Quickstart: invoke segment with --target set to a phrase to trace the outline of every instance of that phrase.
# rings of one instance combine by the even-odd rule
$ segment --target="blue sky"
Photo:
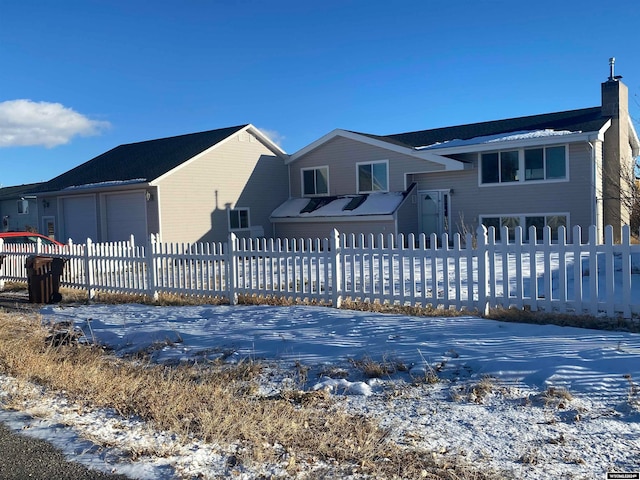
[[[640,13],[636,0],[605,1],[431,0],[391,1],[365,0],[281,1],[233,0],[126,0],[0,0],[0,184],[6,186],[47,180],[120,144],[250,123],[261,129],[290,154],[336,128],[377,134],[388,134],[600,105],[600,84],[609,76],[608,58],[616,56],[616,72],[629,87],[631,115],[640,120],[640,72],[638,32]]]

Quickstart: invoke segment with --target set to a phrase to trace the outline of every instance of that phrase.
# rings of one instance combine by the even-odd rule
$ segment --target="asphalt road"
[[[67,461],[63,453],[45,441],[37,439],[13,432],[0,422],[0,479],[5,480],[120,480],[128,479],[126,476],[105,474],[94,470],[90,470],[78,463]]]

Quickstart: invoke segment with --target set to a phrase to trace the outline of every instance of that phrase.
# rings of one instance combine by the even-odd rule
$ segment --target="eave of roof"
[[[589,108],[520,117],[462,125],[410,132],[388,135],[376,135],[339,129],[334,130],[290,156],[287,163],[293,162],[338,136],[350,139],[441,164],[448,170],[464,169],[464,163],[446,157],[445,155],[470,151],[469,147],[453,149],[440,148],[431,150],[423,147],[455,140],[468,140],[474,138],[521,131],[552,130],[573,132],[575,136],[564,140],[578,141],[587,139],[591,140],[605,130],[610,119],[601,115],[601,107],[591,107]],[[523,144],[536,144],[545,141],[540,139],[523,140]]]
[[[548,129],[555,130],[565,130],[575,132],[589,132],[600,131],[609,118],[601,115],[601,107],[591,107],[589,108],[519,117],[425,130],[381,136],[368,136],[397,145],[402,145],[413,148],[417,148],[455,140],[467,140],[473,138],[520,131],[531,131]]]
[[[520,132],[522,135],[511,135],[507,134],[501,137],[495,138],[491,136],[485,137],[480,137],[463,141],[458,144],[455,141],[447,142],[453,146],[447,146],[447,143],[439,145],[420,148],[419,151],[437,151],[443,155],[450,155],[464,153],[477,152],[508,148],[525,148],[543,145],[564,144],[583,141],[592,142],[597,140],[604,141],[604,132],[610,127],[610,119],[604,125],[600,131],[582,132],[580,131],[576,132],[564,131],[560,132],[552,131],[545,135],[539,132]],[[527,133],[531,134],[529,137]]]
[[[378,139],[373,136],[340,129],[336,129],[329,133],[295,153],[291,155],[286,163],[288,164],[292,163],[335,138],[340,137],[349,139],[405,155],[432,162],[444,166],[446,170],[462,170],[465,163],[442,156],[432,152],[418,152],[415,148],[404,145],[395,144]]]
[[[104,184],[106,182],[129,182],[133,179],[150,182],[174,169],[188,160],[217,145],[241,130],[250,128],[263,141],[267,142],[274,152],[286,157],[283,151],[250,124],[237,126],[121,145],[98,156],[40,185],[35,192],[56,192],[75,186]]]
[[[4,187],[0,188],[0,200],[8,199],[12,199],[26,194],[30,194],[36,188],[42,184],[40,183],[32,183],[30,184],[26,184],[14,186]]]

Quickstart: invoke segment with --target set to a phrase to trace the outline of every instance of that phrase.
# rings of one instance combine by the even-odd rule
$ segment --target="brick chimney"
[[[621,190],[626,187],[624,179],[630,164],[633,160],[630,144],[629,131],[628,88],[621,81],[622,76],[614,76],[614,68],[615,58],[610,58],[610,74],[608,80],[601,85],[602,103],[601,110],[602,116],[611,119],[611,127],[606,131],[603,146],[602,182],[603,224],[614,226],[614,238],[619,242],[621,226],[629,223],[629,212],[623,206],[621,200]]]

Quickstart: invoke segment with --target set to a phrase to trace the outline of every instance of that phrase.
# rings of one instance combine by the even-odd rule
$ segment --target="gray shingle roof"
[[[531,131],[547,129],[589,132],[600,130],[610,118],[601,116],[601,107],[590,108],[507,119],[426,130],[388,135],[375,135],[359,133],[366,136],[398,145],[415,148],[453,140],[464,140],[484,136],[521,131]]]
[[[42,184],[40,183],[34,183],[30,184],[26,184],[14,186],[0,188],[0,200],[12,199],[17,198],[23,195],[27,195]]]
[[[35,192],[56,191],[75,186],[142,179],[149,182],[157,178],[242,129],[248,125],[237,126],[196,133],[121,145],[98,156],[78,166],[43,184],[37,188]]]

